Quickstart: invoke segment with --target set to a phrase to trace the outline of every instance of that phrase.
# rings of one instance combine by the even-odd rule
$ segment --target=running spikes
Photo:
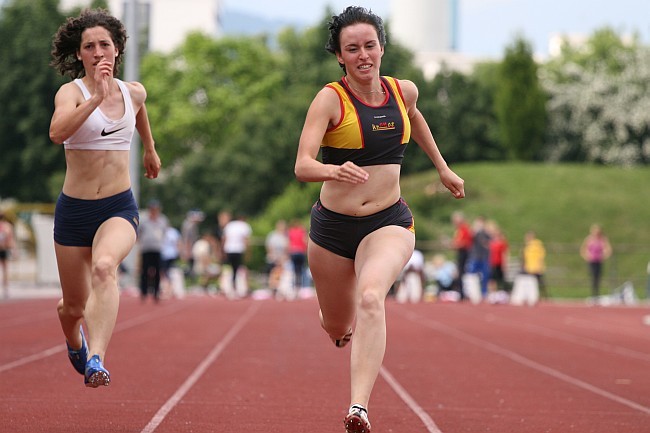
[[[99,356],[96,354],[91,357],[88,361],[85,367],[85,375],[84,382],[87,387],[96,388],[100,386],[108,386],[110,383],[110,373],[105,369]]]
[[[371,433],[371,427],[370,423],[368,419],[368,414],[367,409],[360,405],[355,404],[350,407],[347,417],[345,417],[344,422],[346,433]]]

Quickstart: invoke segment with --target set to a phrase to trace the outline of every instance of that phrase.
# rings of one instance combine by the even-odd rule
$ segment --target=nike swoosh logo
[[[104,128],[101,132],[101,136],[107,136],[113,134],[122,130],[126,128],[124,127],[119,129],[112,131],[107,132]]]

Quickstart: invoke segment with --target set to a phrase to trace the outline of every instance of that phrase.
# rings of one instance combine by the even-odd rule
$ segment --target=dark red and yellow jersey
[[[385,94],[384,102],[378,106],[370,106],[357,99],[350,90],[344,78],[337,82],[330,83],[326,86],[335,90],[339,97],[341,109],[341,117],[338,123],[327,130],[321,145],[323,163],[328,164],[341,165],[349,160],[359,166],[365,166],[387,164],[401,164],[407,144],[410,139],[411,128],[403,96],[397,80],[391,77],[380,77]]]

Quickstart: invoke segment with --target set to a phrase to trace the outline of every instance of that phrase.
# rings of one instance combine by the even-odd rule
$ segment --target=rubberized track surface
[[[105,364],[113,376],[109,388],[87,389],[68,361],[55,310],[56,300],[24,300],[0,304],[0,431],[13,433],[192,432],[295,432],[344,433],[343,420],[349,396],[349,348],[336,349],[319,327],[316,301],[285,302],[248,300],[232,302],[219,298],[199,297],[143,304],[136,298],[122,298],[118,321]],[[641,322],[648,308],[597,308],[580,305],[543,305],[527,307],[429,303],[402,305],[387,301],[388,347],[383,367],[374,389],[370,410],[373,433],[549,432],[650,433],[650,328]]]

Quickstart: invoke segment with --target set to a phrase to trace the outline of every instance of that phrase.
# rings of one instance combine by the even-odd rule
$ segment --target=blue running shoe
[[[85,367],[85,377],[84,382],[87,387],[96,388],[100,386],[108,386],[110,383],[110,374],[104,367],[99,356],[100,355],[93,355],[88,361]]]
[[[84,375],[87,361],[88,353],[87,345],[85,337],[83,332],[83,328],[80,326],[80,332],[82,341],[82,345],[80,349],[76,350],[71,348],[66,339],[66,344],[68,352],[68,356],[75,370],[80,374]]]

